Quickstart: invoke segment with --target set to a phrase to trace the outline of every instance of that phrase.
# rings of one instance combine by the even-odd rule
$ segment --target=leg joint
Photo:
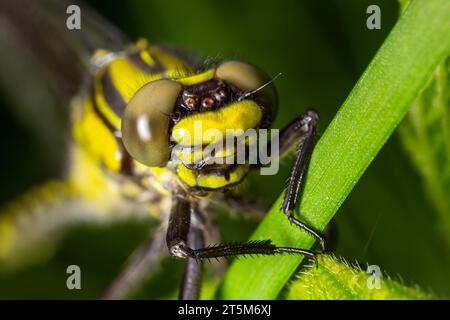
[[[176,257],[184,259],[189,257],[193,257],[193,250],[187,246],[187,245],[184,241],[180,241],[180,242],[174,244],[170,246],[169,251],[170,255]]]

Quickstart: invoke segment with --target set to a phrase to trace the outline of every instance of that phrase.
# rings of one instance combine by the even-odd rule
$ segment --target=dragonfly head
[[[207,71],[184,78],[171,80],[165,79],[152,82],[141,88],[130,101],[125,110],[122,122],[122,137],[125,148],[134,159],[148,166],[164,166],[170,161],[175,162],[178,167],[177,172],[181,179],[191,187],[210,189],[216,189],[240,182],[247,172],[249,167],[229,163],[225,165],[217,160],[235,156],[234,151],[225,146],[218,152],[205,154],[205,146],[224,144],[224,139],[229,139],[229,132],[245,132],[249,129],[268,128],[276,115],[277,107],[277,95],[270,78],[263,72],[254,66],[240,61],[226,61]],[[212,184],[212,177],[218,177],[225,180]],[[199,176],[208,177],[208,182],[200,183]]]

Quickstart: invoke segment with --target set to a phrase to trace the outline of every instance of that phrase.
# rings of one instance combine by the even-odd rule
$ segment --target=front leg
[[[325,240],[324,236],[293,216],[293,212],[298,202],[298,196],[308,165],[315,143],[316,128],[319,120],[317,113],[313,110],[309,110],[295,120],[281,131],[280,136],[280,157],[289,153],[293,148],[297,148],[295,162],[290,174],[286,191],[282,204],[282,210],[287,216],[290,222],[305,230],[316,238],[319,242],[323,250],[325,249]]]
[[[270,240],[252,241],[241,243],[212,245],[207,247],[195,248],[188,243],[188,239],[197,226],[190,227],[191,215],[195,210],[195,204],[190,203],[186,198],[178,196],[174,196],[174,204],[173,202],[167,233],[166,240],[169,252],[173,256],[180,258],[187,259],[193,263],[196,260],[201,268],[201,260],[206,259],[242,255],[260,254],[267,255],[272,255],[285,253],[300,254],[313,258],[317,262],[315,251],[296,248],[286,247],[279,247],[272,244]],[[180,298],[187,299],[195,299],[198,295],[200,277],[198,269],[188,270],[195,265],[191,264],[186,266],[186,272],[191,272],[192,276],[184,276],[184,281],[180,294]]]
[[[196,206],[188,201],[185,194],[181,192],[177,192],[172,198],[172,205],[166,237],[166,241],[169,251],[172,256],[180,257],[186,259],[183,277],[179,293],[179,300],[198,300],[200,293],[201,280],[202,272],[202,262],[187,255],[185,251],[189,248],[200,248],[204,246],[203,230],[194,223],[191,228],[191,215],[195,215]]]
[[[325,237],[309,226],[295,217],[293,213],[298,201],[298,197],[308,165],[315,143],[315,138],[316,130],[319,119],[317,113],[313,110],[309,110],[282,129],[279,138],[279,145],[278,156],[282,158],[296,151],[296,158],[289,177],[287,186],[281,208],[291,222],[312,235],[318,240],[323,250],[325,250]],[[230,196],[224,198],[227,204],[244,212],[248,210],[255,211],[256,206],[247,200],[242,198]],[[260,168],[264,165],[258,162],[252,168]],[[269,140],[266,150],[272,150],[271,142]],[[268,210],[259,209],[256,211],[261,215]],[[249,209],[249,204],[254,207]]]
[[[203,269],[202,262],[193,258],[187,258],[185,264],[184,272],[180,290],[179,293],[179,300],[195,300],[199,299],[202,274]],[[203,231],[199,228],[193,227],[189,235],[188,243],[189,247],[196,248],[202,248],[204,245],[204,238]]]

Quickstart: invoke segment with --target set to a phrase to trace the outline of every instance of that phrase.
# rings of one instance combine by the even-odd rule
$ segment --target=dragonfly
[[[207,244],[213,228],[211,203],[219,201],[231,207],[250,208],[249,200],[239,195],[236,190],[250,172],[266,166],[262,162],[250,163],[248,156],[241,162],[236,162],[236,146],[240,143],[246,150],[258,144],[270,149],[272,140],[263,141],[260,135],[242,138],[242,131],[253,129],[269,129],[277,113],[278,99],[273,79],[251,63],[235,60],[211,61],[191,57],[173,46],[152,44],[146,39],[132,41],[105,19],[84,4],[80,4],[83,24],[81,31],[69,31],[65,26],[67,3],[53,0],[39,2],[22,0],[3,4],[0,17],[3,28],[1,45],[9,45],[10,36],[14,35],[12,43],[33,54],[39,61],[38,76],[48,82],[57,105],[63,106],[70,119],[68,157],[64,176],[38,186],[6,205],[0,213],[0,261],[7,261],[22,251],[26,251],[30,244],[47,232],[83,219],[84,215],[111,218],[104,212],[130,212],[129,207],[139,205],[160,221],[160,227],[135,251],[122,271],[100,297],[104,299],[117,299],[125,297],[160,259],[166,249],[172,257],[186,260],[179,294],[179,299],[198,299],[204,259],[246,255],[276,255],[285,253],[298,254],[316,259],[316,251],[300,248],[279,246],[268,240],[231,243]],[[288,181],[281,210],[289,221],[315,237],[324,250],[325,237],[293,215],[314,146],[319,118],[316,111],[308,110],[279,131],[278,158],[294,153],[295,159]],[[231,145],[223,144],[229,129],[238,130]],[[205,132],[210,129],[223,134],[223,140],[206,137]],[[51,215],[57,216],[58,226],[45,224]],[[222,146],[211,153],[207,151],[209,145]],[[200,135],[196,134],[196,124],[201,124]]]

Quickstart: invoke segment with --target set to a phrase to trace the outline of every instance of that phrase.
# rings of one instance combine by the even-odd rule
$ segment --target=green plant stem
[[[319,269],[313,265],[307,270],[301,273],[297,279],[290,283],[286,298],[292,300],[379,300],[420,299],[433,299],[434,297],[415,288],[408,287],[398,282],[391,279],[382,273],[378,266],[370,266],[374,269],[363,270],[358,266],[352,266],[345,262],[341,262],[333,257],[325,255],[319,257]]]
[[[295,215],[321,231],[333,216],[368,166],[404,116],[413,100],[424,86],[437,66],[448,55],[450,48],[450,0],[416,0],[409,5],[329,126],[318,143],[312,157],[300,205]],[[234,261],[225,278],[221,290],[221,297],[227,299],[275,299],[304,257],[293,255],[272,257],[253,257]],[[310,248],[314,241],[310,236],[291,225],[280,211],[281,195],[251,238],[256,239],[272,239],[276,245]]]

